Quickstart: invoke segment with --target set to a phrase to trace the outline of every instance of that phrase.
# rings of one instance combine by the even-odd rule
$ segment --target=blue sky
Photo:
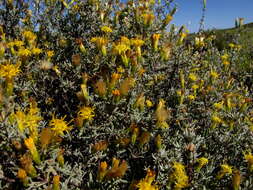
[[[244,18],[246,23],[253,22],[253,0],[207,0],[207,6],[205,22],[205,29],[212,28],[226,28],[233,27],[234,25],[235,18],[240,17]],[[202,12],[202,0],[175,0],[175,2],[178,6],[178,10],[174,17],[173,23],[179,26],[185,24],[190,31],[190,32],[194,32],[198,31],[199,26],[199,22],[201,18]]]

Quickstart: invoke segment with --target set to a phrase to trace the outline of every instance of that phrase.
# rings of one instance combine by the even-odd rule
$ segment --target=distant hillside
[[[253,23],[249,23],[244,25],[240,28],[236,28],[220,29],[215,29],[207,32],[211,32],[215,34],[217,39],[216,38],[216,42],[219,48],[225,48],[228,43],[234,43],[239,44],[243,46],[243,48],[252,48],[253,46]]]

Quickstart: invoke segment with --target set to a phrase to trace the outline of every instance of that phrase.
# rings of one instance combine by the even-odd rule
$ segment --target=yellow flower
[[[28,180],[26,171],[23,169],[19,168],[17,175],[17,176],[23,184],[25,186],[29,185],[28,184]]]
[[[54,51],[52,50],[48,50],[46,53],[48,57],[49,58],[50,58],[54,55]]]
[[[152,101],[148,100],[146,100],[146,103],[147,107],[152,107],[153,105]]]
[[[100,181],[102,181],[105,176],[106,175],[108,166],[106,161],[104,161],[99,164],[97,179]]]
[[[15,116],[17,121],[18,127],[20,132],[23,133],[25,128],[26,128],[26,115],[25,113],[21,111],[17,111],[15,114]]]
[[[198,171],[204,166],[207,164],[209,163],[207,162],[209,162],[207,158],[203,157],[202,157],[198,159],[197,160],[198,163],[197,170]]]
[[[172,17],[169,13],[164,20],[164,22],[163,20],[165,27],[167,25],[172,21],[173,17],[173,15]]]
[[[37,37],[33,32],[29,31],[24,31],[23,34],[24,38],[29,41],[34,41]]]
[[[61,73],[62,72],[58,69],[60,68],[56,65],[52,67],[52,68],[59,77]]]
[[[244,156],[245,159],[248,163],[248,165],[250,172],[253,172],[253,155],[250,153],[246,154]]]
[[[25,145],[29,150],[31,153],[33,159],[38,165],[41,161],[40,160],[40,157],[36,147],[34,143],[34,141],[32,137],[30,137],[24,140]]]
[[[142,14],[142,16],[144,25],[148,25],[148,26],[152,24],[154,19],[155,19],[155,15],[151,13],[146,13]]]
[[[221,166],[221,170],[219,172],[217,176],[217,179],[221,179],[225,174],[227,174],[231,175],[232,173],[232,167],[226,164],[222,164]]]
[[[193,84],[191,88],[195,90],[199,88],[200,87],[196,84],[194,84],[194,86]]]
[[[158,49],[158,44],[161,34],[153,34],[151,38],[152,38],[152,45],[155,51]]]
[[[2,77],[8,80],[9,80],[16,76],[20,71],[19,66],[20,68],[20,63],[16,64],[6,63],[8,64],[4,64],[0,65],[0,77]]]
[[[130,49],[130,47],[125,44],[121,43],[118,44],[113,46],[113,48],[112,52],[117,55],[121,55],[125,54],[126,51]]]
[[[54,114],[53,117],[49,124],[50,127],[53,127],[51,128],[57,135],[61,135],[63,136],[65,131],[67,132],[71,130],[72,128],[72,127],[68,125],[72,122],[71,121],[67,123],[65,120],[64,122],[64,120],[66,116],[63,117],[59,119],[55,118]]]
[[[229,66],[230,62],[226,60],[225,60],[221,63],[223,63],[223,65],[227,66],[228,64]]]
[[[193,95],[188,95],[189,100],[191,100],[191,101],[195,99],[195,96]]]
[[[188,187],[189,183],[188,181],[189,179],[187,175],[185,170],[185,166],[183,164],[176,162],[175,161],[173,167],[174,171],[171,175],[170,178],[175,185],[174,184],[175,189],[181,190],[180,189]]]
[[[91,40],[91,42],[96,44],[97,48],[101,51],[104,56],[106,56],[107,52],[106,51],[106,46],[108,42],[108,40],[106,38],[102,37],[93,37]]]
[[[198,79],[196,74],[192,73],[189,74],[189,79],[192,81],[196,81]]]
[[[115,96],[120,96],[120,91],[117,89],[116,89],[112,91],[112,94]]]
[[[20,47],[24,45],[24,42],[19,40],[15,40],[13,43],[13,45],[18,46],[16,47]]]
[[[37,55],[41,54],[42,52],[42,50],[38,48],[34,48],[31,50],[32,54]]]
[[[95,117],[94,110],[94,108],[83,106],[78,113],[79,117],[81,117],[83,120],[90,121],[94,118],[92,117]]]
[[[227,45],[231,48],[234,48],[235,46],[235,44],[231,43],[230,43]]]
[[[163,46],[161,50],[161,59],[164,61],[170,60],[169,59],[171,55],[171,44],[167,44]]]
[[[213,122],[218,123],[222,123],[222,119],[220,119],[220,117],[215,114],[214,114],[211,119]]]
[[[221,102],[217,102],[212,105],[217,109],[222,109],[223,108],[223,104],[224,102],[222,100]]]
[[[57,175],[53,177],[53,190],[60,190],[60,177],[61,176]]]
[[[205,45],[204,41],[204,37],[195,37],[195,45],[198,47],[203,47]]]
[[[187,33],[186,32],[182,32],[181,34],[180,32],[179,41],[180,45],[186,37],[187,35]]]
[[[222,61],[223,61],[227,60],[229,56],[227,55],[229,54],[225,54],[221,56]]]
[[[117,69],[117,72],[120,73],[124,73],[125,71],[123,67],[121,66],[120,65]]]
[[[144,43],[144,41],[140,39],[136,38],[135,39],[131,39],[131,45],[135,46],[135,47],[137,54],[138,57],[141,57],[141,47]]]
[[[131,41],[126,37],[125,36],[121,36],[120,41],[121,43],[126,45],[129,46],[131,45]]]
[[[210,76],[215,79],[219,77],[219,74],[216,72],[212,70],[210,73]]]
[[[112,29],[110,27],[106,26],[102,26],[101,28],[101,32],[102,31],[106,33],[111,33],[112,31]]]
[[[168,125],[166,121],[168,119],[169,115],[168,111],[165,107],[165,101],[163,99],[159,100],[159,102],[157,108],[155,112],[155,117],[157,121],[157,124],[155,124],[159,127],[164,128],[168,128]]]
[[[234,190],[239,190],[241,181],[241,176],[240,171],[236,169],[236,170],[233,171],[232,184]]]
[[[140,180],[138,184],[135,186],[140,190],[157,190],[160,188],[156,185],[152,185],[153,182],[155,178],[155,174],[153,170],[152,172],[149,168],[147,171],[146,177],[144,179]]]
[[[22,48],[18,50],[18,56],[21,57],[27,57],[31,56],[32,52],[28,49]]]
[[[136,47],[141,47],[144,43],[144,41],[140,39],[136,38],[132,39],[131,40],[131,45],[135,46]]]

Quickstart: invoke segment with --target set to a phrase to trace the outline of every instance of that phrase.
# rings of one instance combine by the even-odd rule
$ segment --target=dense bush
[[[0,2],[0,32],[0,136],[0,189],[139,189],[144,190],[167,189],[253,189],[253,173],[253,120],[252,97],[248,80],[252,77],[250,72],[239,70],[237,65],[246,59],[252,65],[252,59],[243,58],[243,49],[237,44],[230,44],[229,48],[219,49],[214,45],[215,35],[197,34],[191,42],[185,43],[189,31],[183,26],[178,28],[170,23],[176,10],[172,1],[139,0],[122,3],[116,0],[85,0],[81,1],[73,0],[5,0]]]

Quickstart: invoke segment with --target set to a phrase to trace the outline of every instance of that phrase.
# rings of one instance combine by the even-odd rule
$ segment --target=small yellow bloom
[[[204,167],[207,163],[208,165],[208,161],[209,162],[207,158],[203,157],[202,157],[198,159],[197,160],[198,164],[197,169],[198,172],[202,167],[203,169],[203,165]]]
[[[144,13],[146,14],[142,14],[143,21],[144,25],[150,26],[153,22],[154,18],[155,20],[155,15],[151,13]]]
[[[90,121],[94,118],[92,117],[95,117],[94,108],[83,106],[78,113],[78,114],[83,120]]]
[[[101,32],[102,31],[106,33],[112,33],[112,29],[110,27],[106,26],[102,26],[101,28]]]
[[[146,103],[147,107],[152,107],[153,105],[152,101],[148,100],[146,100]]]
[[[23,34],[24,38],[29,41],[34,41],[37,37],[33,32],[29,31],[24,31]]]
[[[23,184],[25,186],[29,185],[28,184],[28,180],[26,171],[23,169],[19,168],[17,175],[17,176]]]
[[[22,48],[18,50],[18,56],[21,57],[27,57],[31,56],[32,52],[28,49]]]
[[[216,72],[212,70],[210,73],[210,76],[215,79],[219,77],[219,74]]]
[[[14,46],[20,47],[24,45],[24,42],[19,40],[15,40],[13,43]]]
[[[154,184],[153,186],[152,184],[155,178],[155,174],[153,170],[152,172],[149,168],[147,171],[146,177],[144,179],[140,180],[138,184],[135,186],[140,190],[158,190],[159,188],[158,186]]]
[[[136,38],[132,39],[131,40],[131,45],[135,46],[136,47],[141,47],[144,43],[144,41],[140,39]]]
[[[117,72],[120,73],[124,73],[125,71],[123,67],[121,66],[120,65],[117,69]]]
[[[205,45],[204,41],[204,37],[195,37],[195,43],[196,47],[203,47]]]
[[[196,74],[192,73],[189,74],[189,79],[192,81],[196,81],[198,78]]]
[[[40,157],[36,147],[34,143],[34,141],[32,137],[30,137],[24,140],[25,145],[29,150],[30,151],[34,161],[38,164],[41,162],[40,159]]]
[[[221,56],[222,61],[224,61],[228,59],[229,57],[229,55],[227,54],[225,54]]]
[[[230,43],[227,45],[231,48],[234,48],[235,46],[235,44],[231,43]]]
[[[106,46],[108,42],[108,40],[106,38],[102,37],[93,37],[91,40],[91,42],[96,44],[97,48],[101,51],[104,56],[105,56],[107,55]]]
[[[246,154],[244,156],[245,159],[248,163],[248,167],[251,173],[252,171],[253,173],[253,155],[250,153]]]
[[[217,102],[212,105],[217,109],[222,109],[223,108],[223,104],[224,102],[222,100],[221,102]]]
[[[46,53],[48,57],[49,58],[50,58],[54,55],[54,51],[52,50],[47,51]]]
[[[192,100],[190,101],[195,100],[195,96],[193,95],[188,95],[189,100]]]
[[[60,190],[60,177],[61,176],[57,175],[53,177],[53,190]]]
[[[8,64],[4,64],[0,65],[0,77],[2,77],[8,80],[10,80],[17,75],[20,71],[19,66],[20,68],[20,63],[16,64],[6,63]]]
[[[218,123],[222,123],[222,119],[220,117],[215,114],[214,114],[211,119],[213,122]]]
[[[172,17],[169,13],[164,20],[164,22],[163,20],[165,27],[167,25],[172,21],[173,17],[173,15]]]
[[[196,84],[194,84],[194,86],[193,84],[191,88],[195,90],[199,88],[200,87]]]
[[[158,49],[158,44],[161,34],[153,34],[151,38],[152,38],[152,45],[155,51]]]
[[[105,176],[106,175],[108,166],[106,161],[104,161],[99,164],[97,179],[100,181],[102,181]]]
[[[65,120],[64,122],[64,120],[66,116],[63,117],[59,119],[55,118],[54,114],[53,117],[49,124],[50,127],[52,127],[51,130],[53,130],[57,135],[61,135],[63,136],[65,131],[67,132],[71,130],[73,128],[70,126],[69,125],[71,121],[67,123]]]
[[[54,70],[58,76],[61,74],[61,71],[60,71],[58,66],[56,65],[52,67],[52,70]]]
[[[120,91],[117,89],[116,89],[112,91],[112,94],[115,96],[120,96]]]
[[[187,175],[185,170],[185,166],[183,164],[176,162],[175,161],[173,166],[174,172],[170,175],[170,179],[175,185],[175,189],[182,189],[188,187],[189,183],[188,180],[189,182],[189,177]]]
[[[41,54],[42,52],[42,50],[38,48],[34,48],[31,50],[32,54],[37,55]]]
[[[232,171],[232,167],[227,164],[222,164],[221,166],[221,170],[219,172],[217,176],[217,179],[219,179],[223,178],[224,175],[227,174],[231,175],[233,170]]]
[[[131,41],[126,37],[125,36],[121,36],[120,41],[121,43],[126,45],[129,46],[131,45]]]
[[[118,44],[113,46],[113,48],[112,52],[117,55],[123,55],[125,53],[127,53],[125,52],[131,48],[125,44],[121,43]]]

